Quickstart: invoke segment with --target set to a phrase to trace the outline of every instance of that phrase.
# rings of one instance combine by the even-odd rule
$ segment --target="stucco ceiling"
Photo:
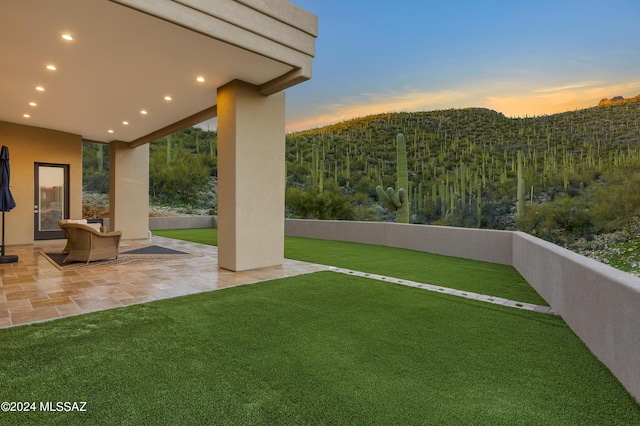
[[[129,142],[216,105],[216,88],[234,79],[258,85],[268,82],[292,70],[292,66],[270,59],[107,0],[2,0],[0,19],[0,120],[78,134],[89,140],[106,142],[117,140]],[[60,37],[65,33],[71,34],[75,39],[69,42]],[[56,71],[46,69],[47,65],[55,65]],[[164,96],[171,96],[172,101],[165,101]],[[204,82],[196,81],[199,76],[205,78]],[[45,91],[35,90],[40,85]]]

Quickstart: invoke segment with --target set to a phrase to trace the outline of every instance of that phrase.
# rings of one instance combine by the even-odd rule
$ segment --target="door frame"
[[[65,232],[61,230],[49,231],[39,231],[40,219],[40,207],[39,202],[40,198],[39,173],[39,169],[41,166],[50,167],[58,167],[63,169],[64,177],[63,189],[64,199],[64,206],[63,219],[68,219],[69,217],[70,202],[69,198],[70,194],[70,181],[69,164],[62,164],[39,162],[34,162],[34,240],[62,239],[66,238]]]

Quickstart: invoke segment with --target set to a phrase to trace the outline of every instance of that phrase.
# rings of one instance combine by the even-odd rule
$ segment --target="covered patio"
[[[54,226],[45,224],[44,213],[53,216],[48,223],[64,218],[79,219],[82,214],[82,141],[108,144],[110,162],[110,230],[121,230],[125,241],[148,238],[148,142],[213,118],[218,119],[219,253],[216,267],[238,272],[283,264],[284,200],[285,89],[310,79],[317,31],[317,17],[285,0],[172,1],[106,0],[87,2],[82,0],[36,1],[12,0],[4,3],[0,23],[0,46],[7,61],[0,70],[0,142],[11,150],[12,188],[17,207],[7,214],[7,246],[24,246],[59,237]],[[42,183],[42,169],[60,168],[61,183]],[[60,208],[45,211],[44,194],[60,194]]]

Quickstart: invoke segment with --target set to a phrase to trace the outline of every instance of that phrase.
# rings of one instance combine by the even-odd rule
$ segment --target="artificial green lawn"
[[[528,424],[589,425],[640,424],[640,408],[607,369],[586,348],[559,317],[498,306],[332,272],[324,272],[110,310],[28,326],[0,330],[0,401],[87,401],[87,413],[0,413],[2,424],[218,424],[223,425],[388,424]]]
[[[153,230],[153,235],[198,243],[208,245],[217,246],[217,228],[193,228],[189,229],[158,230]]]
[[[442,286],[529,303],[548,306],[542,298],[513,267],[509,266],[433,254],[403,249],[372,245],[294,237],[285,237],[285,258],[322,264]],[[212,245],[217,245],[217,228],[189,229],[154,231],[155,235]]]

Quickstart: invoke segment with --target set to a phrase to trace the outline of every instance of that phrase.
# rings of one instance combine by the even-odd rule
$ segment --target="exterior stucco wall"
[[[572,329],[598,358],[604,363],[636,399],[640,401],[640,279],[604,264],[577,254],[558,246],[521,232],[514,232],[513,237],[513,265],[530,284],[562,317]]]
[[[511,265],[511,233],[507,231],[481,230],[473,229],[378,222],[358,222],[286,219],[285,224],[285,235],[332,240],[356,242],[402,248],[495,263]]]
[[[315,54],[315,39],[318,33],[318,20],[315,15],[286,0],[219,0],[215,2],[204,0],[163,1],[133,0],[112,0],[112,1],[193,30],[208,36],[276,60],[292,67],[289,72],[260,86],[261,94],[271,95],[311,78],[312,72],[312,61]]]
[[[70,194],[70,210],[69,214],[71,218],[81,218],[82,214],[82,137],[77,135],[0,121],[0,145],[6,145],[10,152],[11,180],[11,191],[17,206],[11,211],[6,213],[5,240],[5,245],[34,244],[34,162],[69,164]]]
[[[217,228],[217,216],[177,216],[175,217],[149,217],[149,230],[155,230],[180,229],[197,228]]]
[[[218,240],[218,263],[220,267],[234,271],[240,271],[283,264],[284,259],[284,219],[285,137],[285,93],[263,96],[256,86],[236,80],[218,89],[218,221],[219,225]]]
[[[149,177],[149,145],[147,144],[134,148],[123,142],[111,142],[110,150],[110,230],[121,230],[123,239],[143,239],[148,237]]]

